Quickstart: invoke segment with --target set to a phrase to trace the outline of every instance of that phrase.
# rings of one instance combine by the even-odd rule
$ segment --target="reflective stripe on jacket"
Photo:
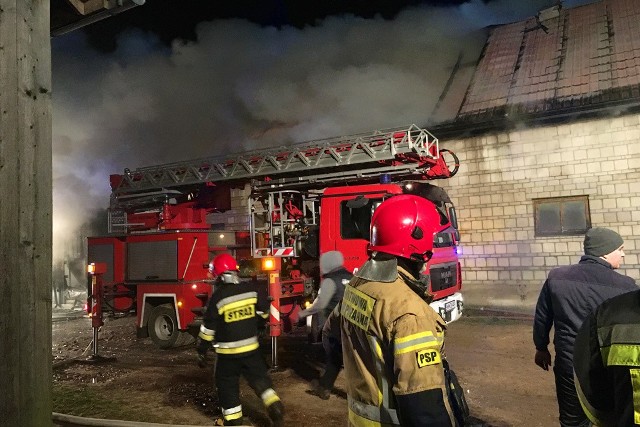
[[[445,322],[429,305],[415,294],[398,275],[394,282],[389,283],[369,281],[355,276],[346,288],[339,310],[333,311],[328,322],[339,321],[341,326],[344,364],[349,402],[349,423],[353,426],[411,426],[415,425],[448,426],[456,425],[447,396],[442,362]]]
[[[258,317],[268,317],[268,303],[266,299],[266,289],[262,289],[257,282],[242,282],[235,284],[219,284],[207,304],[202,325],[200,329],[199,337],[207,341],[216,341],[215,352],[222,356],[237,357],[242,356],[259,348],[258,335]]]
[[[603,303],[596,311],[587,318],[577,334],[574,351],[574,366],[575,384],[581,404],[591,422],[598,426],[627,426],[640,425],[640,291],[634,291],[613,298]]]

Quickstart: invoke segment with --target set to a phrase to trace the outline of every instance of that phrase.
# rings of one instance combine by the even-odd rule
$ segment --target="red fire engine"
[[[453,176],[459,168],[454,153],[439,148],[437,139],[427,131],[413,125],[408,127],[307,142],[284,147],[260,150],[232,156],[208,158],[141,168],[111,176],[112,193],[109,210],[109,235],[88,238],[88,262],[107,264],[102,278],[101,309],[113,313],[136,313],[138,337],[150,337],[158,347],[167,348],[188,342],[198,327],[203,308],[211,292],[211,282],[206,280],[209,260],[216,253],[227,250],[240,259],[256,261],[260,270],[252,274],[267,279],[271,301],[270,335],[275,338],[295,324],[298,310],[316,295],[319,282],[318,259],[320,254],[334,249],[344,253],[346,269],[355,270],[366,261],[371,216],[376,207],[386,198],[405,193],[417,194],[434,202],[440,210],[443,229],[434,239],[434,256],[430,262],[432,305],[447,321],[454,321],[462,315],[461,273],[456,251],[459,235],[454,206],[444,190],[425,181]],[[218,240],[223,230],[213,231],[206,214],[231,210],[231,188],[244,188],[248,183],[252,189],[248,204],[248,231],[231,233],[235,244],[221,247]],[[445,155],[455,161],[452,169],[446,164]]]

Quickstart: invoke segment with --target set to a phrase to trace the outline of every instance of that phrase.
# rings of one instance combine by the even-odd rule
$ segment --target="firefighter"
[[[597,426],[640,426],[640,412],[638,402],[640,394],[640,291],[636,290],[610,299],[601,304],[594,313],[589,315],[577,333],[573,355],[573,362],[576,388],[581,405],[590,421]]]
[[[239,383],[240,375],[244,375],[248,383],[261,399],[274,425],[281,426],[283,421],[284,407],[272,386],[272,382],[268,374],[268,367],[259,347],[258,332],[259,325],[265,321],[268,316],[269,305],[265,295],[255,281],[243,281],[239,279],[237,262],[230,254],[222,254],[215,257],[210,264],[209,271],[216,282],[214,291],[207,304],[203,323],[200,329],[197,347],[198,355],[198,363],[200,367],[206,366],[206,353],[213,343],[217,357],[215,373],[215,382],[223,415],[224,425],[243,425],[242,407],[239,396]]]
[[[434,233],[442,230],[439,212],[433,203],[415,195],[399,195],[386,200],[375,210],[371,222],[371,256],[347,286],[341,303],[331,314],[325,328],[335,330],[334,322],[340,322],[348,401],[348,417],[350,426],[458,426],[448,395],[450,390],[446,386],[443,354],[445,322],[429,305],[431,296],[428,290],[429,280],[426,263],[432,255]]]

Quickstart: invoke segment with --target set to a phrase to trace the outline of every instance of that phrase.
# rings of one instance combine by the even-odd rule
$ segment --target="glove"
[[[536,350],[534,361],[539,367],[547,371],[549,370],[549,366],[551,366],[551,355],[549,351],[545,349],[546,350]]]
[[[198,353],[198,356],[197,361],[198,367],[203,369],[207,367],[207,365],[206,354],[202,353]]]
[[[296,326],[301,327],[306,326],[307,320],[306,322],[306,317],[299,317],[296,323]]]
[[[204,340],[199,337],[198,336],[196,347],[197,352],[206,355],[207,351],[211,348],[211,342]]]

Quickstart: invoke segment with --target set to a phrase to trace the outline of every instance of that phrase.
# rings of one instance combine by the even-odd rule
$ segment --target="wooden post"
[[[51,426],[52,401],[51,396],[51,343],[52,215],[51,84],[50,9],[49,0],[0,0],[0,353],[2,357],[0,364],[0,424],[10,426]]]

